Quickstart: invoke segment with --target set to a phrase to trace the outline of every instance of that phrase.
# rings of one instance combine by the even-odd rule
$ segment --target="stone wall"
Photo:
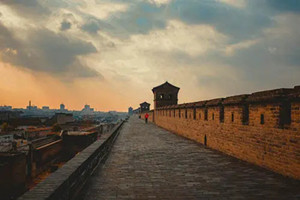
[[[141,118],[141,119],[145,120],[145,117],[146,113],[148,113],[149,114],[148,121],[149,122],[153,123],[154,121],[154,111],[152,110],[148,112],[145,112],[144,112],[140,114]]]
[[[32,153],[31,172],[31,177],[35,177],[42,173],[44,171],[48,169],[51,164],[57,160],[61,159],[63,152],[64,145],[63,147],[63,141],[60,139],[52,142],[39,147],[35,148],[32,149]]]
[[[53,173],[42,182],[19,198],[19,200],[39,200],[43,199],[54,200],[67,200],[76,199],[80,193],[87,181],[91,177],[95,170],[100,164],[104,162],[108,155],[124,123],[124,120],[117,125],[108,133],[103,136],[74,157],[63,166]]]
[[[260,92],[249,95],[242,95],[230,97],[223,99],[217,99],[165,107],[154,110],[156,124],[179,135],[183,136],[240,159],[274,171],[278,173],[298,179],[300,179],[300,87],[296,87],[292,89],[282,89]]]

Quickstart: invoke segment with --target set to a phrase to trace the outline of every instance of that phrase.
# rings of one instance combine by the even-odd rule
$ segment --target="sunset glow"
[[[38,0],[14,1],[0,0],[0,105],[10,105],[14,107],[26,107],[30,99],[37,107],[48,106],[56,109],[63,102],[69,110],[81,110],[85,104],[89,104],[98,111],[107,111],[111,110],[126,111],[129,106],[136,108],[143,101],[153,103],[152,88],[166,81],[181,87],[179,103],[208,99],[275,88],[299,86],[300,68],[299,50],[300,16],[300,1],[288,0],[284,1],[278,0],[213,0],[209,1],[169,0],[81,0],[44,1]]]

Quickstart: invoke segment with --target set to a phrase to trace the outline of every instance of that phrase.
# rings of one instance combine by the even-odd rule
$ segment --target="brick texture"
[[[284,89],[254,93],[248,96],[239,96],[222,99],[208,101],[197,107],[197,103],[185,104],[159,108],[154,111],[149,113],[151,119],[159,126],[180,135],[203,144],[205,144],[205,139],[208,147],[215,149],[240,159],[296,179],[300,179],[300,95],[299,86],[294,89]],[[283,102],[288,102],[289,108],[288,115],[282,116],[283,108]],[[282,120],[286,120],[284,124],[280,124]],[[222,111],[224,116],[222,121],[221,113]],[[245,121],[245,111],[247,117]],[[142,118],[146,114],[142,113]],[[247,111],[244,110],[246,105]]]

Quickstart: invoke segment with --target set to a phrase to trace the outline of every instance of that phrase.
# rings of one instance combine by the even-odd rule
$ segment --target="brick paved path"
[[[180,199],[184,200],[191,199],[300,199],[300,182],[286,178],[255,166],[246,163],[212,150],[206,148],[194,142],[175,135],[152,124],[145,124],[139,119],[133,117],[124,126],[106,163],[102,168],[98,169],[96,173],[89,182],[81,198],[86,200],[117,199]]]

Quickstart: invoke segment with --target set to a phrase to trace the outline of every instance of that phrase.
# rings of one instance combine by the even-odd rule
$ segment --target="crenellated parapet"
[[[191,139],[215,149],[238,158],[255,164],[294,178],[300,179],[300,155],[296,152],[300,152],[300,86],[287,89],[280,89],[264,91],[215,99],[210,100],[156,107],[154,111],[149,112],[155,124],[187,138]]]
[[[250,94],[239,95],[209,100],[168,106],[160,107],[155,110],[159,115],[172,117],[200,119],[202,118],[207,121],[214,121],[222,123],[233,123],[246,125],[259,126],[264,125],[265,127],[280,128],[294,128],[297,122],[299,123],[297,111],[299,107],[300,97],[300,85],[292,89],[280,89],[257,92]]]

